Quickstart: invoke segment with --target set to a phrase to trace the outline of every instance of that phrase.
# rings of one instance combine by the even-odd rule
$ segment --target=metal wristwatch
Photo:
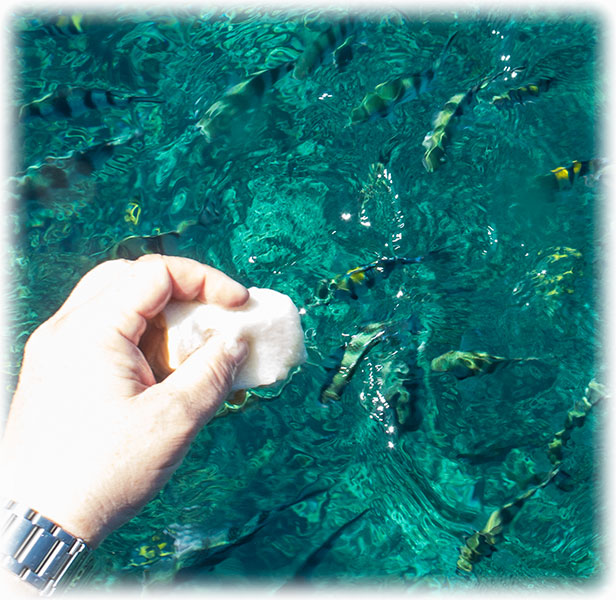
[[[49,596],[59,587],[65,587],[86,568],[91,551],[82,539],[74,537],[58,525],[27,506],[10,500],[0,499],[0,565],[12,572],[23,581],[35,587],[41,596]]]

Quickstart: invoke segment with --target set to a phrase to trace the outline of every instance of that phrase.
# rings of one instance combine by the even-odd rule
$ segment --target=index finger
[[[170,298],[182,301],[196,300],[205,303],[213,303],[229,308],[240,306],[248,300],[249,294],[247,289],[241,284],[217,269],[188,258],[153,254],[141,256],[134,264],[140,269],[139,275],[135,272],[137,280],[161,281],[166,277],[167,290],[162,284],[158,294],[170,294],[161,306],[156,305],[155,290],[149,292],[150,299],[141,296],[141,290],[137,291],[135,309],[148,318],[157,314],[162,310]],[[157,273],[161,269],[160,280]]]
[[[152,318],[161,312],[171,298],[183,301],[195,300],[208,303],[214,303],[229,308],[238,307],[245,303],[249,295],[245,287],[220,271],[191,259],[181,257],[154,255],[146,255],[135,261],[119,260],[109,261],[96,267],[85,275],[56,314],[55,318],[60,318],[75,308],[96,300],[96,310],[100,313],[100,319],[113,326],[136,344],[145,327],[145,320]]]

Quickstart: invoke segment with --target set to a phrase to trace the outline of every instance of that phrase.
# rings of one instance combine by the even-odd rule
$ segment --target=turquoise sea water
[[[87,15],[68,26],[53,13],[19,14],[14,19],[13,91],[16,120],[10,225],[15,237],[7,259],[11,275],[9,373],[14,386],[26,337],[58,307],[81,276],[104,259],[156,250],[194,258],[219,268],[248,286],[271,287],[290,295],[301,311],[309,359],[280,391],[255,391],[244,409],[212,421],[198,436],[181,468],[145,511],[102,543],[90,586],[109,591],[128,584],[147,587],[259,582],[273,589],[296,582],[448,587],[484,587],[499,583],[548,587],[592,581],[601,573],[600,463],[596,456],[603,405],[593,409],[565,446],[559,475],[528,498],[500,534],[492,556],[478,556],[470,572],[455,567],[467,539],[486,525],[491,514],[546,481],[551,468],[548,446],[593,377],[602,382],[598,294],[603,242],[597,218],[604,196],[598,171],[574,178],[574,161],[601,160],[603,92],[601,29],[594,15],[432,11],[350,15],[348,46],[332,61],[331,54],[348,36],[327,45],[302,80],[283,70],[277,82],[240,98],[227,90],[260,72],[296,62],[343,13],[256,10]],[[385,116],[349,126],[350,112],[381,82],[429,70],[454,32],[458,32],[428,89]],[[423,168],[424,141],[450,99],[484,81],[473,102],[448,128],[445,159],[433,173]],[[398,264],[368,287],[355,275],[358,298],[342,291],[327,303],[318,300],[320,283],[384,257],[424,257],[417,264]],[[462,378],[430,368],[432,359],[453,350],[528,360],[502,362],[495,371]],[[338,399],[320,402],[323,389],[337,371],[344,344],[358,366]],[[57,98],[68,85],[77,101],[70,115],[58,110],[38,119],[26,107],[50,94]],[[80,111],[86,89],[154,100]],[[196,125],[218,100],[230,116],[225,128],[210,141]],[[491,99],[543,79],[551,83],[529,102],[513,102],[502,110]],[[356,334],[372,325],[384,335],[363,355]],[[570,180],[554,169],[572,166]]]

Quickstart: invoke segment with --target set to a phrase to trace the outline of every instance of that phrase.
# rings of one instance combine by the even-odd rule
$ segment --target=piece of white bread
[[[249,355],[236,375],[231,391],[269,385],[286,378],[290,369],[307,360],[303,333],[297,308],[289,297],[272,289],[251,287],[249,291],[250,297],[244,305],[236,309],[227,309],[214,304],[171,301],[149,326],[141,341],[140,346],[157,379],[161,380],[174,370],[215,332],[228,339],[231,345],[239,336],[249,344]]]

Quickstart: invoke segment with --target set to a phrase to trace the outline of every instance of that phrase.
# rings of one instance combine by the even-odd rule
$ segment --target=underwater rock
[[[232,341],[240,337],[249,344],[249,353],[245,363],[236,375],[231,391],[239,390],[272,384],[285,378],[291,369],[306,360],[303,331],[297,309],[289,297],[274,290],[253,287],[249,288],[250,298],[243,306],[236,309],[226,309],[218,305],[195,302],[182,302],[172,301],[150,324],[142,339],[140,346],[157,379],[163,379],[174,370],[194,351],[205,343],[215,332]]]

